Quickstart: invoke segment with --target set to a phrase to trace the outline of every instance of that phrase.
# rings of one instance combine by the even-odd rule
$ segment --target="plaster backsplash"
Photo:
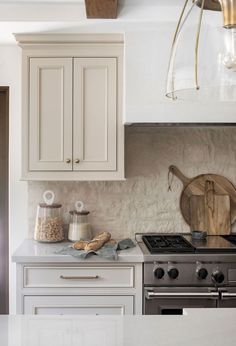
[[[126,160],[126,181],[120,182],[28,182],[29,236],[33,237],[33,233],[37,204],[42,201],[42,195],[45,189],[51,189],[55,192],[57,201],[62,203],[65,215],[65,223],[68,223],[68,211],[72,209],[75,201],[80,200],[84,201],[86,207],[91,213],[89,218],[94,231],[111,231],[113,238],[133,237],[136,232],[189,232],[189,227],[183,220],[179,207],[179,199],[183,184],[176,178],[173,179],[172,190],[168,192],[168,167],[172,164],[177,165],[187,176],[191,177],[203,173],[215,173],[223,175],[230,179],[233,183],[236,183],[236,128],[230,127],[201,128],[173,127],[169,128],[149,127],[126,127],[126,136],[125,152]]]

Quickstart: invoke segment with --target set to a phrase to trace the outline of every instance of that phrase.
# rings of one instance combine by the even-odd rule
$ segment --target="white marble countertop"
[[[84,262],[114,262],[103,259],[96,255],[92,255],[84,260],[67,255],[56,254],[59,250],[72,243],[66,242],[45,244],[47,243],[40,243],[30,239],[25,239],[22,243],[18,248],[12,255],[12,261],[19,263],[30,263],[63,262],[73,263]],[[126,250],[118,251],[118,259],[116,262],[129,262],[138,263],[143,262],[143,255],[138,245],[136,247],[132,248]]]
[[[15,316],[0,316],[0,324],[1,346],[76,346],[80,345],[87,346],[188,346],[236,346],[236,331],[235,327],[236,315],[236,309],[190,309],[185,311],[185,315],[181,316],[98,316],[44,316],[21,315]]]

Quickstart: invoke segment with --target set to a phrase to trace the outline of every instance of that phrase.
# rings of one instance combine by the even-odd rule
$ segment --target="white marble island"
[[[31,240],[25,240],[15,252],[12,257],[13,262],[16,262],[17,270],[17,313],[22,314],[49,315],[109,315],[142,314],[142,268],[143,256],[139,246],[125,250],[119,251],[117,260],[108,260],[95,255],[90,255],[85,260],[69,255],[58,254],[58,251],[72,243],[65,243],[49,244],[41,243]]]
[[[80,345],[87,346],[200,346],[236,346],[236,331],[235,327],[236,315],[236,309],[195,309],[193,310],[186,310],[184,316],[71,316],[0,316],[0,324],[1,346],[76,346]]]

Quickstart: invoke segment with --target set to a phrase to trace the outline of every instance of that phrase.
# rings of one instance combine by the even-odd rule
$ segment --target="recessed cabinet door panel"
[[[116,58],[74,58],[74,96],[73,149],[74,164],[73,169],[80,171],[116,171],[116,147],[117,111],[116,100],[117,86],[116,63]]]
[[[133,314],[133,296],[24,296],[24,314],[62,315],[114,315]]]
[[[49,171],[72,170],[72,58],[31,58],[30,63],[30,120],[29,147],[30,170],[41,171]]]

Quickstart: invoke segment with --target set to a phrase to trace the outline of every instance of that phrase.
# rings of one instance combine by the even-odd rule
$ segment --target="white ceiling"
[[[150,24],[167,23],[176,23],[181,9],[183,5],[184,0],[119,0],[118,18],[114,20],[87,19],[85,9],[84,0],[4,0],[0,0],[0,44],[16,44],[12,33],[27,32],[33,32],[62,31],[89,32],[93,31],[102,32],[125,32],[128,25],[130,30],[145,30]]]
[[[42,1],[36,0],[0,0],[0,3],[32,3],[68,3],[84,3],[84,0],[40,0]]]
[[[168,4],[168,6],[176,6],[176,4],[183,4],[183,0],[118,0],[119,5],[120,4],[139,5],[145,5],[149,6],[152,4],[161,3],[164,5]],[[0,3],[43,3],[41,2],[48,3],[67,3],[65,4],[72,3],[83,3],[86,1],[82,0],[0,0]]]

